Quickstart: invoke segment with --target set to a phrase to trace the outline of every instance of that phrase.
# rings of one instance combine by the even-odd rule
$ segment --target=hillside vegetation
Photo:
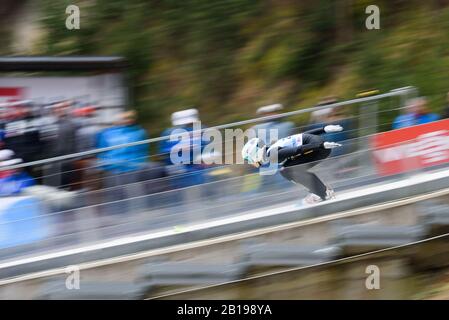
[[[324,96],[335,95],[341,98],[353,98],[358,91],[374,88],[384,92],[394,88],[411,85],[417,86],[422,94],[430,98],[432,108],[438,111],[444,103],[445,94],[449,89],[449,7],[447,1],[387,0],[378,1],[364,0],[298,0],[255,1],[251,0],[127,0],[65,1],[40,0],[42,10],[42,26],[46,36],[35,47],[35,54],[86,54],[125,55],[131,62],[130,76],[135,104],[142,121],[146,123],[153,136],[169,123],[169,113],[190,106],[197,106],[206,124],[216,124],[251,117],[258,106],[281,101],[289,110],[311,106]],[[81,9],[81,29],[74,31],[65,30],[65,6],[76,3]],[[365,26],[365,8],[372,3],[381,8],[381,30],[367,30]]]

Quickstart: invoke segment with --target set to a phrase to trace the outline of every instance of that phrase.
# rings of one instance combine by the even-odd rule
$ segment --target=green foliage
[[[449,75],[446,71],[449,64],[449,8],[443,5],[436,7],[416,1],[394,0],[376,1],[381,10],[381,29],[370,31],[365,29],[365,8],[373,2],[365,0],[346,1],[316,0],[312,1],[196,0],[98,0],[60,1],[42,0],[43,24],[47,35],[43,50],[48,54],[103,54],[124,55],[131,62],[130,78],[135,104],[143,121],[151,125],[154,135],[167,124],[171,112],[194,105],[200,109],[204,121],[214,124],[253,116],[254,109],[264,103],[284,102],[294,109],[315,102],[325,95],[335,95],[352,99],[357,91],[374,88],[384,91],[413,84],[421,89],[421,93],[430,96],[432,107],[436,108],[443,103],[444,92],[449,90]],[[81,30],[74,32],[65,29],[65,7],[69,4],[78,4],[81,9]]]

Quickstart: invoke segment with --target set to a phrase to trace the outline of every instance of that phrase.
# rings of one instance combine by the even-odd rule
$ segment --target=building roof
[[[123,57],[115,56],[60,56],[56,57],[40,56],[0,56],[0,72],[34,71],[89,71],[112,70],[122,70],[128,68],[128,63]]]

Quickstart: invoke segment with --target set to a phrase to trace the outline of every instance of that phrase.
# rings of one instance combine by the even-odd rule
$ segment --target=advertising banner
[[[18,100],[23,99],[23,92],[24,92],[23,88],[19,87],[1,87],[0,85],[0,103],[5,102],[9,102]]]
[[[401,173],[408,171],[441,164],[449,162],[449,119],[447,119],[420,125],[394,130],[377,134],[372,139],[373,152],[374,160],[378,173],[382,175],[389,175]]]

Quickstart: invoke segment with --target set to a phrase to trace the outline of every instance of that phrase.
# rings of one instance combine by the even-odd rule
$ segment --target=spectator
[[[255,130],[257,137],[263,139],[269,138],[270,130],[274,129],[277,130],[278,136],[276,140],[275,137],[271,137],[270,141],[265,141],[268,145],[279,139],[289,136],[292,132],[294,125],[293,123],[279,118],[277,118],[256,125],[251,128]],[[263,117],[276,115],[284,109],[282,104],[274,104],[261,107],[257,109],[256,114]],[[259,136],[259,129],[266,129],[266,137]]]
[[[324,125],[329,124],[330,119],[332,114],[335,114],[335,109],[331,107],[327,108],[321,109],[311,112],[309,125],[305,128],[308,130],[313,130],[313,129],[322,127]],[[325,98],[316,105],[316,107],[320,107],[333,104],[339,101],[338,100],[338,99],[334,97],[330,96]]]
[[[350,140],[354,136],[350,133],[355,126],[353,120],[347,116],[347,113],[343,107],[334,108],[333,106],[311,112],[311,120],[307,130],[311,130],[328,125],[339,125],[343,127],[343,131],[331,133],[325,133],[321,136],[327,141],[342,143],[342,147],[332,149],[330,157],[339,157],[331,162],[333,166],[331,170],[336,177],[347,177],[351,174],[356,172],[357,164],[345,157],[340,157],[342,156],[349,153],[352,148]],[[333,97],[329,97],[319,102],[317,106],[324,106],[333,104],[339,101]]]
[[[10,108],[12,109],[8,112],[8,118],[4,126],[4,143],[5,147],[14,151],[17,157],[23,159],[24,162],[31,162],[39,159],[42,147],[40,136],[39,128],[34,125],[34,120],[29,106],[25,105],[19,105]]]
[[[21,158],[16,158],[12,159],[15,153],[10,150],[0,150],[0,160],[2,160],[0,163],[0,196],[11,196],[19,194],[26,188],[35,185],[35,180],[22,169],[16,169],[2,170],[2,168],[19,164],[23,162]]]
[[[341,143],[352,138],[351,131],[355,126],[352,119],[347,116],[346,110],[342,107],[338,108],[334,108],[330,113],[327,120],[329,122],[326,124],[339,125],[345,129],[343,131],[331,133],[327,134],[327,141],[337,142]],[[348,152],[348,143],[340,148],[336,148],[332,150],[331,156],[338,156],[344,154]]]
[[[333,112],[333,108],[324,108],[326,109],[322,109],[311,112],[309,125],[306,128],[306,130],[311,130],[322,127],[323,125],[328,123],[330,118],[330,114]]]
[[[9,160],[14,156],[14,152],[11,150],[7,149],[3,149],[1,150],[0,151],[0,163],[2,163]],[[0,178],[2,178],[10,174],[9,173],[8,171],[1,170],[3,171],[0,171]]]
[[[322,136],[326,141],[337,142],[342,142],[351,138],[351,137],[348,133],[353,127],[353,121],[346,116],[346,112],[342,107],[336,108],[329,107],[324,109],[317,110],[311,113],[311,122],[307,128],[307,130],[310,130],[324,126],[329,124],[342,126],[345,130],[340,132],[332,133],[326,133]],[[338,102],[338,99],[334,97],[328,97],[323,100],[317,104],[317,107],[321,106],[330,105]],[[339,148],[336,148],[332,150],[331,156],[338,156],[348,152],[347,147],[343,143],[343,147]]]
[[[147,144],[140,144],[142,145],[131,146],[115,149],[103,152],[98,155],[98,160],[104,173],[105,203],[121,200],[146,194],[144,188],[137,182],[142,182],[147,180],[148,166],[148,159],[149,153]],[[112,127],[99,132],[97,136],[96,148],[103,148],[141,141],[147,139],[147,134],[145,130],[135,123],[136,119],[136,114],[132,111],[120,113],[117,120]],[[115,204],[108,204],[102,207],[107,213],[124,213],[130,210],[129,203],[123,201]]]
[[[439,119],[439,117],[437,114],[429,112],[427,105],[427,100],[423,97],[419,97],[421,98],[416,98],[409,101],[405,109],[405,114],[400,115],[394,120],[392,128],[394,129],[398,129],[416,125],[423,124],[435,121]]]
[[[199,115],[197,109],[190,109],[179,111],[172,114],[171,118],[173,126],[163,131],[162,136],[169,136],[176,133],[177,131],[181,133],[185,132],[189,132],[189,140],[184,144],[183,152],[189,155],[189,163],[185,164],[172,163],[170,156],[173,148],[183,142],[166,140],[162,141],[159,146],[159,151],[166,166],[167,170],[170,175],[179,175],[177,179],[173,179],[172,188],[180,188],[200,184],[205,182],[205,176],[202,170],[206,167],[202,164],[193,163],[194,151],[195,147],[202,154],[203,149],[207,142],[208,141],[203,140],[201,132],[197,132],[193,133],[195,123],[200,123]],[[204,129],[200,124],[198,129]]]
[[[80,125],[77,129],[76,134],[76,151],[81,152],[91,150],[95,148],[96,139],[97,133],[101,130],[101,126],[97,123],[96,119],[97,108],[94,106],[86,106],[78,109],[73,114],[80,119]]]
[[[70,116],[71,101],[65,101],[54,104],[52,107],[52,112],[54,116],[55,122],[53,125],[53,136],[47,141],[45,154],[48,158],[72,154],[76,152],[76,135],[77,126]],[[75,168],[73,160],[66,160],[59,162],[55,162],[49,165],[46,170],[44,184],[55,187],[64,187],[72,190],[72,184],[74,181],[74,176],[72,172]]]
[[[132,172],[140,169],[144,166],[148,159],[148,145],[142,143],[141,145],[125,147],[106,151],[99,154],[98,159],[103,169],[111,175],[119,174],[127,172]],[[129,111],[118,114],[118,119],[111,128],[108,128],[98,133],[96,143],[96,148],[105,148],[139,141],[147,139],[147,135],[144,129],[135,123],[136,115],[134,111]]]
[[[72,120],[70,112],[71,103],[69,100],[64,102],[58,103],[53,106],[53,113],[56,118],[56,138],[53,142],[51,148],[53,153],[52,156],[59,156],[64,155],[71,154],[76,152],[76,135],[77,127],[76,123]]]
[[[73,114],[79,119],[79,126],[76,132],[76,152],[82,152],[91,150],[95,148],[97,134],[101,131],[102,127],[95,121],[97,110],[96,106],[85,106],[75,110]],[[89,190],[98,188],[98,185],[94,182],[98,181],[98,170],[95,170],[94,165],[96,159],[94,154],[89,156],[83,157],[74,161],[74,165],[77,173],[76,176],[76,185],[73,187],[77,190]]]
[[[310,122],[309,126],[312,127],[318,127],[320,124],[325,123],[328,121],[330,115],[333,111],[333,108],[325,108],[327,109],[322,109],[311,112],[310,118]]]

